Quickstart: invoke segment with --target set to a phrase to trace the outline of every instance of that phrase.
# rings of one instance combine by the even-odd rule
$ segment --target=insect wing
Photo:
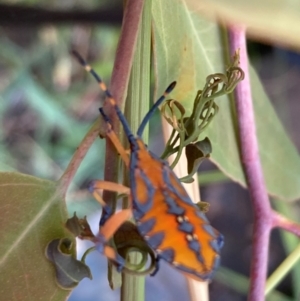
[[[157,253],[160,257],[168,262],[192,278],[199,280],[206,280],[211,278],[212,274],[218,266],[220,257],[219,253],[223,243],[222,235],[217,232],[209,223],[205,216],[191,200],[181,183],[165,161],[161,160],[154,155],[147,151],[142,142],[138,140],[140,149],[132,153],[130,166],[131,170],[131,189],[133,205],[133,213],[137,223],[137,227],[148,243]]]

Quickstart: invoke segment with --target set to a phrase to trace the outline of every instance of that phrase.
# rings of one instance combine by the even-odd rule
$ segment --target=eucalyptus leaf
[[[4,172],[0,174],[0,206],[1,210],[0,227],[0,235],[1,239],[0,250],[0,284],[1,298],[4,300],[20,300],[24,301],[41,300],[45,300],[58,301],[65,300],[69,293],[59,288],[55,281],[54,270],[53,266],[47,259],[45,255],[45,249],[50,240],[61,237],[70,237],[68,231],[62,226],[67,217],[64,200],[56,194],[56,183],[27,175],[13,172]],[[74,242],[71,252],[74,255]]]
[[[300,2],[296,0],[285,1],[279,0],[254,0],[250,1],[232,0],[206,0],[202,1],[194,0],[185,0],[186,4],[190,10],[200,14],[204,14],[214,19],[218,19],[227,22],[229,24],[244,24],[248,29],[248,34],[257,37],[266,41],[271,41],[276,44],[290,46],[292,45],[299,49],[300,45],[299,35],[300,21],[299,15],[300,13]]]
[[[208,75],[219,72],[224,72],[227,63],[224,59],[227,50],[223,47],[226,33],[216,24],[201,16],[199,11],[192,10],[186,1],[176,1],[168,0],[162,1],[154,0],[152,12],[153,16],[153,32],[154,50],[157,86],[157,95],[170,83],[176,79],[177,86],[172,93],[171,97],[181,102],[185,109],[187,116],[191,113],[193,106],[193,101],[198,90],[202,88]],[[254,70],[250,67],[250,72],[260,152],[264,173],[269,194],[274,195],[281,199],[288,200],[294,200],[300,197],[300,159],[295,147],[291,142],[283,128],[266,95]],[[203,134],[211,140],[213,151],[210,158],[227,176],[246,187],[245,178],[240,158],[236,114],[234,105],[228,96],[222,96],[215,101],[219,107],[219,112]],[[172,7],[172,18],[170,18],[170,7]]]

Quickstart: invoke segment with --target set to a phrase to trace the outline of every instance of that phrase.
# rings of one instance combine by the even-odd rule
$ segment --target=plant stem
[[[121,107],[126,97],[128,84],[138,35],[140,22],[143,10],[144,0],[137,0],[133,1],[126,1],[120,37],[117,48],[111,82],[111,91],[118,105]],[[117,152],[113,144],[107,138],[106,149],[104,179],[113,182],[118,182],[119,160]],[[109,117],[115,132],[120,138],[120,129],[119,125],[120,123],[115,113],[108,102],[104,106],[104,110]],[[108,273],[108,280],[112,288],[117,288],[119,285],[119,274],[114,273],[114,268],[109,264]],[[115,208],[116,204],[116,195],[108,191],[104,191],[103,196],[104,200],[108,203],[112,203],[112,208]]]
[[[289,204],[280,200],[272,199],[274,206],[280,213],[278,217],[278,221],[274,220],[277,219],[273,214],[273,226],[280,227],[288,231],[280,231],[280,234],[286,254],[289,256],[299,244],[299,237],[290,234],[296,234],[293,230],[291,233],[286,232],[294,229],[295,225],[298,230],[298,234],[300,234],[300,225],[290,221],[297,219],[297,212],[294,205],[289,203]],[[292,283],[291,284],[293,289],[293,293],[294,299],[299,299],[300,293],[300,288],[298,284],[300,283],[300,262],[299,262],[293,266],[291,270]],[[289,220],[282,218],[282,215],[286,216]],[[288,228],[283,225],[287,223]],[[277,272],[275,270],[273,273]],[[267,284],[266,287],[267,290]]]
[[[136,0],[134,1],[130,1],[126,7],[124,14],[120,39],[118,44],[111,82],[111,90],[118,104],[120,104],[125,100],[129,78],[135,47],[141,15],[142,14],[143,0]],[[81,142],[73,156],[66,170],[59,180],[59,185],[58,192],[64,197],[71,182],[78,168],[90,147],[97,137],[100,130],[99,121],[96,121]],[[109,140],[107,138],[106,155],[105,179],[114,181],[116,173],[118,169],[118,160],[114,159],[118,156],[115,149]],[[110,118],[114,129],[118,134],[119,131],[119,123],[115,115],[110,113],[109,105],[104,105],[106,113]]]
[[[76,172],[85,156],[91,146],[97,137],[98,137],[99,133],[100,126],[99,125],[99,120],[97,120],[92,126],[81,142],[74,154],[68,166],[63,174],[59,180],[59,183],[58,192],[64,199],[67,192],[67,190],[71,182],[74,177]]]
[[[142,19],[137,42],[136,48],[128,90],[128,94],[126,102],[125,116],[129,123],[133,133],[135,133],[144,117],[149,110],[150,96],[150,78],[151,46],[151,16],[152,0],[145,0]],[[140,301],[145,299],[145,277],[126,274],[122,274],[121,301]],[[136,253],[129,257],[132,264],[140,262],[139,258],[140,254]],[[146,144],[148,143],[148,132],[146,129],[143,139]],[[124,178],[125,184],[129,183],[128,171],[127,170]],[[123,206],[127,207],[129,203],[124,203]]]
[[[266,283],[265,295],[267,296],[281,281],[286,275],[295,265],[299,260],[300,249],[300,245],[298,245],[298,246],[280,265],[276,270],[268,279]]]
[[[278,213],[274,211],[272,213],[272,220],[273,222],[272,226],[274,227],[278,227],[285,230],[290,232],[294,234],[299,237],[300,237],[300,226],[299,224],[292,221]]]
[[[229,30],[229,36],[231,55],[240,48],[240,66],[245,73],[245,79],[237,85],[235,92],[235,98],[237,111],[242,162],[244,169],[253,206],[254,216],[253,243],[250,282],[250,289],[248,297],[248,301],[264,301],[264,292],[267,270],[269,238],[272,225],[271,208],[266,188],[261,165],[258,151],[258,147],[252,102],[251,88],[249,75],[245,33],[245,28],[232,26]]]
[[[137,0],[133,1],[129,1],[125,7],[120,39],[118,44],[111,82],[111,91],[118,105],[122,107],[121,105],[124,101],[126,97],[129,78],[133,60],[136,42],[138,34],[140,20],[142,15],[143,4],[143,0]],[[119,163],[116,159],[118,155],[113,145],[108,138],[106,146],[106,155],[105,160],[106,164],[105,169],[105,179],[109,181],[117,181],[117,172],[119,168]],[[119,121],[115,113],[111,111],[109,103],[104,105],[106,114],[108,115],[111,121],[114,130],[120,137]]]

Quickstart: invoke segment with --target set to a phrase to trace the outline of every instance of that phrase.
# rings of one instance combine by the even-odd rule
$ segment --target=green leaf
[[[57,196],[56,191],[56,183],[23,174],[5,172],[0,174],[0,206],[1,210],[0,227],[0,235],[1,239],[0,250],[0,277],[1,297],[5,300],[20,300],[24,301],[43,300],[60,301],[66,299],[69,293],[59,288],[55,281],[55,270],[53,266],[47,259],[45,255],[45,251],[46,247],[51,240],[62,237],[70,237],[68,231],[63,227],[63,223],[67,218],[66,210],[64,200]]]
[[[259,40],[270,41],[277,44],[289,46],[293,45],[299,49],[300,45],[299,35],[300,21],[299,15],[300,11],[300,2],[296,0],[285,1],[279,0],[254,0],[250,1],[230,0],[207,0],[199,2],[198,0],[185,0],[190,10],[196,12],[200,12],[212,18],[217,18],[230,24],[242,24],[246,26],[248,34],[259,38]]]
[[[62,239],[55,239],[51,241],[48,245],[46,249],[46,255],[49,260],[55,265],[56,271],[56,277],[57,283],[61,288],[66,289],[72,289],[77,286],[82,279],[86,277],[92,279],[92,276],[89,267],[82,262],[75,259],[70,253],[72,246],[72,241],[66,237]]]
[[[278,198],[291,201],[299,198],[300,194],[300,160],[298,152],[296,148],[285,131],[264,90],[253,68],[250,68],[250,72],[256,122],[256,127],[259,144],[259,151],[262,163],[266,184],[270,194],[278,197]]]
[[[190,10],[185,1],[176,1],[168,0],[162,1],[154,0],[152,13],[154,21],[153,29],[154,49],[157,86],[156,95],[160,95],[163,90],[175,79],[178,84],[170,96],[183,104],[188,116],[191,112],[193,107],[193,101],[198,90],[203,88],[206,77],[213,73],[224,72],[227,63],[223,60],[226,50],[223,46],[226,39],[225,32],[220,29],[217,24],[209,21],[198,14],[194,11]],[[287,136],[268,99],[254,71],[250,68],[250,74],[253,87],[253,95],[259,143],[260,153],[268,191],[270,194],[286,200],[294,200],[300,197],[300,161],[296,149]],[[246,182],[240,160],[236,119],[234,105],[226,95],[215,100],[219,108],[219,112],[203,134],[211,140],[213,151],[210,158],[227,176],[245,186]],[[170,7],[172,7],[172,18],[170,18]]]

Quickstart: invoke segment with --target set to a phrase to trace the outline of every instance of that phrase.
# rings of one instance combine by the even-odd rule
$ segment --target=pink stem
[[[86,154],[93,143],[98,136],[99,134],[99,126],[98,122],[93,124],[93,125],[81,142],[79,146],[76,150],[68,166],[63,174],[59,180],[58,194],[59,193],[64,199],[67,192],[69,186],[72,181],[75,174]]]
[[[127,3],[124,14],[121,34],[116,54],[116,57],[111,82],[111,89],[115,98],[118,103],[122,103],[125,98],[128,84],[135,47],[144,1],[142,0],[132,0]],[[97,121],[92,127],[82,141],[73,156],[66,170],[59,180],[59,185],[58,192],[64,197],[71,182],[78,168],[90,147],[98,136],[100,130],[99,121]],[[106,161],[105,178],[109,180],[113,178],[116,173],[118,160],[116,160],[117,154],[115,149],[107,138],[106,157]],[[109,114],[109,107],[105,105],[106,109],[105,109],[111,120],[115,131],[118,131],[119,127],[119,122],[117,122],[115,114]]]
[[[278,213],[274,211],[272,213],[273,222],[272,226],[274,227],[272,228],[278,227],[290,232],[294,234],[299,237],[300,237],[300,225],[290,220]]]
[[[122,25],[121,33],[117,49],[111,81],[111,91],[117,103],[121,106],[127,95],[127,89],[134,55],[135,51],[135,47],[138,35],[140,22],[143,10],[144,0],[132,0],[126,2]],[[104,177],[106,180],[115,182],[118,181],[119,160],[117,160],[118,156],[116,149],[109,139],[106,139],[106,145],[105,168]],[[109,117],[112,123],[114,131],[116,132],[118,136],[120,123],[115,113],[111,111],[109,104],[104,106],[106,114],[110,116]],[[103,197],[108,203],[112,199],[114,194],[108,191],[104,191]]]
[[[250,289],[248,297],[248,301],[260,301],[264,300],[264,291],[267,272],[269,237],[272,226],[272,217],[270,204],[265,184],[259,156],[258,147],[252,101],[251,88],[248,67],[247,51],[246,46],[245,29],[241,27],[236,27],[232,26],[229,30],[229,34],[231,54],[240,48],[240,66],[245,73],[245,79],[239,83],[235,91],[235,96],[238,120],[242,163],[243,165],[253,206],[254,217],[253,244],[250,281]]]

